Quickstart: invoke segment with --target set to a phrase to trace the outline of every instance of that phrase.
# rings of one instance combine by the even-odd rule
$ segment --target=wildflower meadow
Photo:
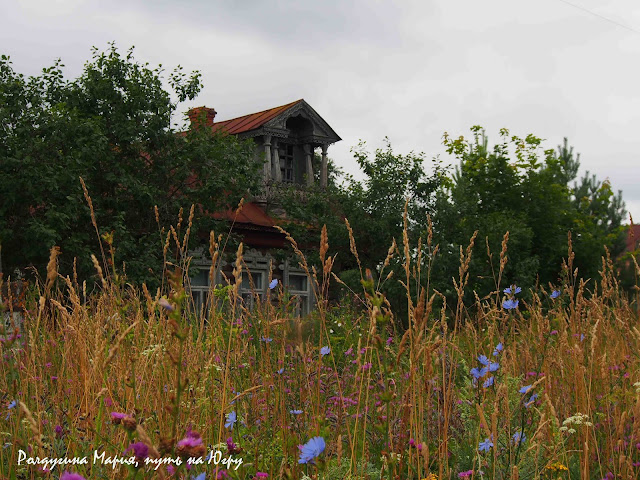
[[[116,247],[108,237],[102,238],[103,252],[94,258],[96,285],[57,273],[58,250],[53,248],[45,277],[28,292],[22,325],[11,325],[1,334],[0,415],[0,477],[10,479],[328,479],[565,479],[638,478],[640,474],[640,343],[637,300],[620,290],[611,258],[603,258],[600,277],[586,282],[576,275],[570,240],[561,277],[556,285],[541,285],[526,291],[502,276],[509,259],[508,234],[496,259],[493,294],[464,301],[472,245],[460,249],[459,277],[452,279],[457,298],[453,303],[424,283],[439,255],[430,237],[413,246],[406,235],[401,245],[392,245],[383,265],[360,265],[356,242],[350,246],[361,272],[361,290],[351,292],[341,301],[329,301],[330,290],[344,287],[333,269],[326,229],[321,232],[318,265],[309,264],[291,236],[291,250],[314,283],[316,309],[308,317],[296,317],[286,288],[270,277],[267,295],[256,296],[253,309],[246,308],[238,292],[244,266],[242,244],[233,255],[233,278],[210,290],[206,309],[195,309],[189,294],[189,252],[174,228],[164,248],[166,281],[157,291],[132,285],[110,260]],[[396,318],[380,288],[384,282],[396,282],[407,290],[408,319]],[[225,255],[223,237],[210,234],[211,276]],[[387,269],[393,258],[404,263],[404,277],[389,277]]]

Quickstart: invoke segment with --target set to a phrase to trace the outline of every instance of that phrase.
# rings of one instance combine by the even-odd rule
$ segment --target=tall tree
[[[0,62],[0,187],[4,198],[0,205],[0,238],[5,272],[11,273],[14,268],[43,267],[52,245],[60,245],[63,253],[61,266],[68,274],[74,257],[78,257],[81,272],[90,272],[90,253],[100,251],[79,178],[83,178],[91,195],[101,233],[114,233],[117,263],[126,261],[128,276],[134,280],[156,279],[161,271],[162,246],[159,239],[154,210],[156,204],[162,219],[175,219],[181,207],[188,209],[194,203],[204,211],[212,211],[226,204],[236,204],[240,196],[257,187],[259,165],[254,161],[252,146],[233,137],[214,136],[206,129],[192,129],[185,133],[176,132],[171,124],[181,101],[195,98],[201,88],[200,73],[185,74],[179,66],[168,78],[177,102],[163,86],[163,70],[135,61],[132,48],[123,56],[112,43],[105,52],[95,49],[81,76],[74,80],[65,80],[60,60],[37,76],[26,78],[14,71],[9,57],[2,56]],[[194,223],[194,230],[209,228],[210,220],[205,214]]]
[[[488,293],[496,287],[497,259],[504,233],[509,231],[508,260],[502,284],[517,283],[525,287],[557,281],[563,257],[567,250],[567,232],[573,232],[574,248],[582,277],[591,278],[595,276],[605,246],[617,251],[622,232],[620,228],[624,207],[620,196],[614,198],[608,185],[590,177],[573,186],[568,184],[576,179],[579,164],[566,140],[556,153],[553,149],[541,150],[541,140],[533,135],[522,138],[511,136],[506,129],[501,130],[501,142],[489,150],[487,137],[482,127],[472,127],[473,138],[469,141],[461,137],[455,139],[445,135],[445,147],[461,161],[459,167],[438,195],[436,222],[437,236],[443,247],[440,270],[441,288],[452,293],[446,282],[454,271],[458,247],[466,244],[474,231],[479,230],[470,271],[472,287],[480,293]],[[492,265],[487,254],[487,243],[493,255]]]

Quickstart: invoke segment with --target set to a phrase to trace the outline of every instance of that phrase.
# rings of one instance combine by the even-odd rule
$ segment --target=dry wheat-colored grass
[[[451,478],[530,479],[563,478],[637,478],[640,467],[640,396],[633,384],[640,381],[638,315],[618,286],[610,258],[604,258],[601,279],[589,292],[574,272],[569,248],[561,296],[552,300],[543,287],[521,299],[518,308],[503,309],[502,275],[507,259],[508,233],[501,248],[497,292],[470,305],[463,303],[474,236],[466,248],[461,247],[459,278],[454,280],[458,299],[451,310],[438,292],[429,288],[428,276],[438,248],[430,236],[414,250],[405,235],[400,249],[393,243],[381,271],[374,274],[361,265],[363,290],[355,293],[361,306],[331,305],[327,300],[331,281],[337,280],[325,228],[321,233],[319,266],[309,266],[294,240],[288,237],[303,268],[314,281],[317,311],[305,320],[289,315],[286,298],[280,286],[252,312],[244,308],[237,290],[244,266],[242,246],[238,249],[229,288],[211,289],[208,312],[193,313],[183,282],[188,280],[188,227],[182,242],[175,227],[166,230],[165,259],[172,243],[178,253],[167,264],[167,284],[153,294],[143,285],[138,292],[93,256],[101,288],[88,296],[86,285],[58,274],[55,261],[60,251],[52,248],[45,286],[38,286],[34,301],[26,311],[21,331],[5,331],[0,347],[1,432],[0,475],[9,478],[56,478],[66,468],[60,465],[50,472],[18,462],[20,449],[43,459],[92,455],[95,450],[118,456],[133,442],[146,443],[151,457],[179,456],[178,440],[196,430],[207,446],[219,446],[228,455],[227,438],[232,438],[244,463],[238,471],[219,465],[194,466],[188,473],[182,465],[172,477],[190,478],[205,471],[208,478],[252,478],[260,471],[272,478],[391,478],[396,479]],[[409,329],[398,331],[389,304],[379,290],[381,283],[397,280],[386,269],[397,254],[405,262],[401,281],[408,292]],[[171,469],[118,468],[92,463],[68,468],[91,478],[163,478],[172,476]],[[315,464],[298,464],[300,446],[316,435],[325,438],[326,448]],[[222,236],[210,235],[211,272],[223,255]],[[481,368],[480,354],[500,365],[474,383],[471,368]],[[124,413],[130,423],[114,421],[111,412]],[[233,429],[226,427],[231,411],[238,416]],[[358,257],[353,236],[350,250]],[[480,452],[482,442],[493,446]]]

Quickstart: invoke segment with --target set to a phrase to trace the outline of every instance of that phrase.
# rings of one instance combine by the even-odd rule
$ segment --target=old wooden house
[[[279,221],[278,207],[274,204],[275,192],[284,185],[297,187],[303,194],[305,189],[317,184],[323,188],[327,186],[328,166],[327,152],[330,145],[340,140],[339,136],[305,100],[301,99],[284,105],[222,121],[214,121],[217,113],[213,108],[201,107],[191,109],[188,114],[192,123],[204,120],[206,128],[255,141],[255,158],[262,161],[262,193],[243,205],[240,211],[216,212],[216,217],[227,220],[233,225],[232,231],[240,236],[244,245],[244,261],[248,271],[244,271],[240,292],[247,308],[252,308],[257,299],[268,294],[270,273],[295,301],[298,315],[305,315],[313,308],[314,302],[311,281],[298,264],[298,260],[289,256],[278,255],[286,245],[285,237],[275,227]],[[194,265],[201,267],[191,279],[191,287],[194,303],[198,306],[203,307],[210,289],[208,272],[209,262],[204,253],[206,249],[194,252]],[[222,264],[215,277],[216,286],[224,283],[224,277],[230,278],[233,266],[230,261]]]

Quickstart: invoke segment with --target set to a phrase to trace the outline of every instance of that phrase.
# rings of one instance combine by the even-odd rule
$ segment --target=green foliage
[[[442,251],[438,271],[441,291],[451,294],[450,279],[457,269],[459,245],[466,246],[475,230],[479,231],[470,268],[470,285],[482,295],[496,289],[499,269],[498,258],[505,232],[509,232],[508,259],[501,285],[516,283],[526,288],[539,283],[555,282],[559,275],[562,259],[567,250],[567,232],[572,231],[579,273],[586,278],[595,278],[606,245],[613,252],[620,252],[621,224],[624,213],[624,205],[620,196],[614,197],[608,184],[587,176],[572,188],[569,183],[575,179],[579,165],[566,141],[558,150],[541,150],[541,139],[530,135],[523,139],[509,134],[508,129],[501,130],[501,142],[490,150],[484,130],[480,127],[472,127],[473,138],[470,142],[461,137],[454,139],[445,134],[444,143],[448,151],[460,160],[460,165],[438,195],[435,220],[436,237]],[[488,259],[487,248],[493,257]]]
[[[351,180],[347,186],[348,193],[359,202],[358,207],[369,216],[361,227],[368,227],[370,232],[387,232],[388,239],[390,234],[396,237],[402,232],[402,219],[396,213],[403,211],[405,202],[408,202],[408,219],[412,227],[422,222],[433,206],[433,195],[440,182],[441,166],[435,159],[433,165],[434,173],[429,177],[425,171],[426,159],[424,153],[416,154],[412,152],[405,155],[394,153],[389,140],[385,137],[385,147],[376,149],[373,157],[367,152],[365,143],[361,142],[352,150],[359,166],[365,175],[364,181],[358,182]],[[358,219],[353,218],[354,226]]]
[[[337,177],[326,190],[314,189],[306,193],[304,203],[293,192],[283,197],[282,203],[292,221],[287,227],[300,244],[312,245],[317,237],[317,232],[309,229],[308,225],[327,226],[328,235],[331,240],[329,254],[339,253],[334,269],[339,272],[342,279],[352,290],[361,292],[361,272],[357,261],[350,251],[350,241],[345,219],[351,224],[361,267],[381,268],[394,239],[402,246],[403,218],[397,214],[403,211],[407,202],[407,223],[409,238],[415,242],[423,227],[427,214],[432,213],[435,199],[435,194],[443,178],[444,169],[438,160],[434,159],[431,164],[431,173],[427,170],[428,162],[424,153],[397,154],[387,138],[384,147],[370,153],[362,141],[352,151],[359,166],[364,174],[364,180],[357,180],[352,176],[346,174],[340,184]],[[402,299],[405,293],[400,286],[394,284],[391,291],[382,287],[390,301],[401,311],[406,307],[406,299]],[[389,268],[400,267],[395,262]]]
[[[624,250],[625,244],[624,228],[621,223],[625,216],[625,208],[620,190],[615,196],[608,180],[600,181],[594,176],[586,172],[585,176],[574,186],[572,199],[576,214],[574,221],[574,228],[576,233],[573,238],[576,255],[575,263],[584,277],[596,278],[601,267],[601,257],[605,254],[603,246],[606,246],[614,259]]]
[[[91,271],[90,253],[99,253],[98,240],[91,224],[89,209],[79,179],[83,178],[90,194],[101,232],[112,232],[118,247],[115,257],[117,263],[125,261],[128,277],[134,281],[157,279],[163,270],[158,246],[165,241],[159,237],[154,210],[156,205],[161,220],[174,220],[181,208],[189,209],[192,204],[202,206],[198,214],[237,203],[240,197],[257,188],[259,166],[254,162],[252,145],[232,137],[214,136],[204,129],[195,129],[181,135],[172,129],[171,122],[179,107],[164,88],[161,66],[153,69],[134,60],[132,48],[123,56],[113,44],[105,51],[93,50],[92,60],[85,65],[82,75],[74,80],[65,80],[60,60],[36,77],[26,78],[13,70],[9,57],[3,56],[0,61],[0,190],[4,193],[0,211],[0,238],[5,273],[31,266],[42,268],[53,245],[62,246],[62,271],[69,275],[74,256],[82,275]],[[201,89],[200,74],[195,72],[188,76],[178,67],[170,76],[169,82],[179,100],[193,99]],[[205,215],[197,215],[191,239],[201,230],[207,231],[213,224]]]
[[[374,276],[401,319],[406,312],[405,287],[396,282],[383,282],[391,269],[397,275],[405,276],[400,265],[404,259],[403,238],[403,219],[393,212],[403,211],[407,201],[407,233],[410,244],[416,245],[418,236],[429,237],[428,214],[433,218],[433,246],[440,245],[436,258],[424,250],[421,256],[423,272],[430,270],[430,274],[411,280],[412,295],[417,296],[419,285],[434,287],[447,296],[451,305],[456,294],[451,280],[458,277],[460,247],[466,248],[474,232],[478,231],[469,268],[470,287],[467,291],[467,300],[473,299],[473,290],[482,296],[496,290],[499,279],[502,287],[515,283],[527,289],[539,283],[557,282],[567,250],[568,232],[572,234],[575,264],[583,278],[596,278],[606,246],[614,257],[622,251],[624,207],[620,194],[614,195],[608,182],[601,182],[588,174],[572,186],[579,170],[579,160],[566,140],[556,151],[542,148],[542,140],[532,135],[521,138],[504,129],[500,131],[501,142],[491,148],[483,128],[472,127],[472,139],[444,137],[445,148],[461,161],[457,169],[449,175],[436,160],[429,175],[425,170],[427,163],[423,154],[400,155],[394,152],[388,140],[385,147],[369,154],[363,142],[352,150],[365,178],[360,182],[347,175],[341,184],[335,179],[326,190],[309,191],[302,203],[296,194],[285,196],[283,203],[288,215],[293,221],[288,227],[302,245],[311,246],[316,232],[308,225],[325,225],[332,241],[330,252],[339,252],[335,267],[343,281],[355,292],[361,292],[359,283],[365,267],[376,269]],[[500,254],[505,232],[509,232],[506,266],[500,276]],[[399,248],[382,275],[380,270],[394,238]],[[352,253],[345,218],[349,220],[358,250],[359,264]],[[416,262],[419,253],[413,248],[408,255]]]
[[[353,468],[354,473],[350,473],[350,465],[351,463],[349,459],[344,458],[340,461],[333,459],[328,463],[325,475],[326,480],[372,480],[381,478],[380,469],[363,459],[357,461]]]

